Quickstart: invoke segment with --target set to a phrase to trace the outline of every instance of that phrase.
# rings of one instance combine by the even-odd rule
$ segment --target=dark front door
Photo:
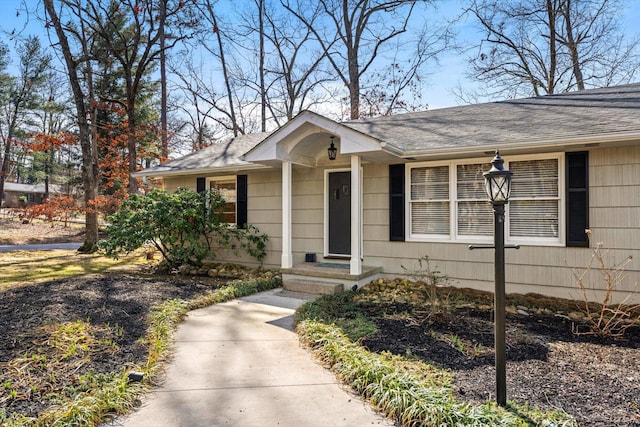
[[[351,249],[351,172],[335,172],[329,173],[328,184],[328,236],[329,242],[328,246],[330,255],[350,255]]]

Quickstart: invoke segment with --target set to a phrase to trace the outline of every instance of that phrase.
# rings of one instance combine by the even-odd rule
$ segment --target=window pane
[[[223,216],[223,221],[227,223],[236,223],[236,204],[237,200],[236,185],[235,181],[210,181],[210,189],[220,195],[225,202],[221,212],[220,212]]]
[[[518,200],[509,202],[509,215],[511,236],[518,237],[558,237],[558,201],[554,200]]]
[[[448,166],[443,166],[439,167],[419,168],[411,168],[411,200],[447,200],[449,197],[449,177]]]
[[[449,202],[416,202],[411,204],[411,230],[413,234],[449,234],[449,227],[450,221],[449,206]]]
[[[457,192],[459,200],[470,199],[478,199],[487,200],[488,198],[485,188],[485,181],[483,175],[490,168],[485,164],[470,164],[466,165],[457,165]]]
[[[491,236],[493,233],[493,215],[491,205],[486,201],[462,201],[458,203],[457,216],[458,214],[458,229],[457,231],[459,235],[470,235]]]
[[[558,197],[558,159],[545,159],[543,160],[521,161],[509,162],[509,169],[514,172],[512,184],[511,198],[523,198],[552,197]]]

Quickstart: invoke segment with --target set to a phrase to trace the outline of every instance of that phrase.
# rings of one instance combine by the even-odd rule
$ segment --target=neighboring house
[[[23,207],[26,205],[37,204],[44,202],[45,192],[45,183],[35,184],[25,184],[10,182],[5,182],[3,202],[3,206],[8,208]],[[50,186],[50,194],[59,193],[58,186]]]
[[[522,248],[506,252],[507,293],[536,293],[581,299],[571,275],[572,267],[586,267],[598,241],[611,249],[608,260],[619,262],[632,255],[622,288],[631,291],[640,280],[640,83],[624,86],[524,99],[449,108],[340,123],[311,112],[303,112],[273,133],[239,136],[174,161],[138,173],[143,176],[162,177],[167,192],[183,187],[201,190],[208,188],[224,189],[237,214],[230,221],[251,223],[270,236],[266,265],[282,267],[290,277],[302,272],[314,253],[323,263],[343,264],[342,276],[326,274],[345,288],[364,283],[379,276],[398,276],[406,272],[402,266],[413,268],[420,256],[429,255],[431,265],[459,286],[492,290],[494,281],[493,250],[469,250],[469,244],[493,244],[493,215],[484,190],[483,172],[487,171],[497,148],[505,161],[505,167],[514,172],[511,197],[507,207],[505,240]],[[327,150],[333,140],[338,152],[336,160],[329,160]],[[604,281],[595,275],[592,286],[602,288]]]

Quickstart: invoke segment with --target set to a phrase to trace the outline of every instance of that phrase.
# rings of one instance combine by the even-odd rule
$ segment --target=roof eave
[[[258,164],[247,163],[240,165],[235,165],[197,169],[186,169],[170,171],[147,171],[143,170],[131,174],[135,177],[146,177],[157,178],[179,176],[206,175],[241,171],[263,169],[269,169],[269,166]]]

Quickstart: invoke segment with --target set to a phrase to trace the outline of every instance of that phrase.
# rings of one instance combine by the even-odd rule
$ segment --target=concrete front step
[[[320,281],[297,279],[283,280],[283,288],[288,291],[305,293],[310,294],[334,295],[343,291],[344,287],[343,283],[324,282]]]
[[[353,289],[357,289],[381,277],[382,271],[382,267],[362,266],[362,273],[358,275],[354,275],[350,274],[349,265],[344,263],[340,264],[336,263],[319,263],[305,262],[288,269],[281,269],[283,284],[283,288],[287,290],[292,290],[319,295],[326,294],[334,294]]]

